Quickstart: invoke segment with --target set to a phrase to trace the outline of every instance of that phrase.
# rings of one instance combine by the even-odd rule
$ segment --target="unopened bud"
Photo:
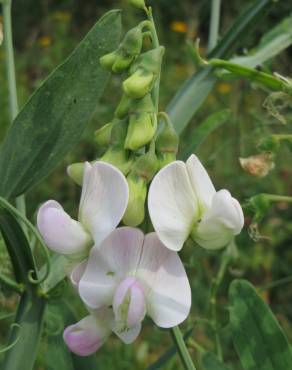
[[[118,55],[117,51],[116,51],[109,53],[105,55],[100,58],[100,63],[103,68],[108,70],[112,70],[113,65],[118,57]]]
[[[151,141],[156,131],[157,127],[157,119],[155,114],[151,113],[140,113],[138,114],[131,114],[125,142],[125,148],[132,150],[137,150],[145,145]]]
[[[158,136],[156,140],[156,150],[162,153],[172,153],[177,154],[179,142],[179,138],[171,123],[169,122],[165,122],[163,129],[161,131]]]
[[[123,55],[123,53],[119,53],[119,54],[112,66],[112,71],[116,73],[121,73],[128,69],[134,59],[134,56],[128,55]]]
[[[109,148],[106,152],[100,159],[100,160],[111,164],[118,168],[124,175],[128,174],[131,168],[133,161],[132,157],[128,157],[126,150],[118,145],[114,145]]]
[[[131,226],[133,227],[137,226],[143,222],[145,215],[145,201],[147,193],[147,188],[146,181],[142,178],[131,173],[127,178],[129,189],[129,200],[127,208],[123,217],[123,221],[125,225]]]
[[[122,119],[126,117],[128,115],[131,103],[131,99],[125,94],[123,94],[123,95],[118,106],[115,111],[115,116],[120,119]]]
[[[143,69],[139,68],[139,69],[123,82],[123,87],[124,91],[128,96],[132,98],[137,99],[144,97],[145,95],[151,91],[153,85],[154,79],[154,74]]]
[[[253,176],[259,177],[261,178],[266,176],[275,166],[273,159],[273,155],[271,153],[265,152],[267,153],[263,153],[245,158],[239,158],[240,164],[243,169],[247,172]]]
[[[129,3],[133,6],[139,9],[145,9],[145,4],[144,0],[129,0]]]
[[[132,167],[131,172],[132,173],[142,178],[146,181],[146,183],[150,182],[154,176],[158,168],[158,163],[155,151],[154,143],[151,143],[151,145],[150,149],[147,153],[142,155],[137,159]]]
[[[120,45],[119,50],[120,50],[127,55],[134,56],[136,56],[140,54],[142,48],[143,40],[143,34],[141,28],[137,26],[129,30],[126,34],[123,40]]]
[[[116,119],[115,121],[114,119],[113,126],[111,132],[110,144],[113,146],[118,146],[122,147],[124,146],[124,142],[126,138],[128,126],[128,120],[125,119],[121,120]]]
[[[67,173],[72,180],[77,184],[81,186],[82,186],[83,181],[84,169],[84,162],[79,162],[81,163],[74,163],[68,166],[67,169]]]
[[[99,129],[95,131],[94,136],[95,134],[95,142],[101,147],[105,147],[109,145],[110,143],[112,127],[113,127],[113,122],[110,122],[108,123]]]
[[[140,68],[144,69],[146,71],[151,72],[155,75],[159,74],[161,68],[162,58],[165,50],[163,46],[160,46],[160,47],[153,49],[141,54],[135,61],[131,67],[130,72],[131,73],[133,73]]]

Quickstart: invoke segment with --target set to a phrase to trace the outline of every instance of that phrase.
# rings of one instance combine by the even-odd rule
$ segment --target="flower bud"
[[[101,147],[105,147],[109,145],[110,143],[112,127],[113,127],[113,122],[110,122],[108,123],[99,129],[95,131],[94,136],[95,134],[95,142]]]
[[[166,121],[162,130],[159,134],[155,142],[157,151],[161,152],[162,153],[172,153],[176,155],[178,150],[179,140],[179,138],[176,132],[171,124],[167,122]]]
[[[151,141],[156,131],[157,127],[157,119],[155,114],[151,113],[140,113],[136,114],[131,114],[124,147],[131,150],[137,150],[145,145]]]
[[[123,95],[118,106],[115,111],[115,116],[120,119],[122,119],[126,117],[128,115],[131,103],[131,99],[125,94],[123,94]]]
[[[77,184],[81,186],[82,186],[83,181],[84,169],[84,162],[79,162],[81,163],[74,163],[68,166],[67,169],[67,173],[72,180]]]
[[[134,59],[134,56],[128,55],[124,55],[121,51],[118,56],[112,66],[112,71],[116,73],[121,73],[128,69]]]
[[[155,108],[152,99],[151,94],[146,94],[143,98],[139,99],[133,99],[130,104],[129,112],[132,113],[141,113],[145,112],[149,113],[153,113],[155,112]]]
[[[145,70],[141,68],[139,68],[128,78],[123,82],[123,89],[126,94],[130,97],[136,99],[142,98],[143,97],[148,93],[151,91],[153,85],[154,79],[154,74]]]
[[[141,51],[143,42],[143,34],[141,28],[137,26],[129,30],[126,34],[123,40],[120,45],[119,50],[126,55],[135,56],[139,55]]]
[[[119,145],[112,145],[106,152],[100,159],[100,160],[111,164],[118,168],[124,175],[127,175],[130,170],[131,167],[133,162],[133,159],[128,157],[127,153],[125,149]]]
[[[105,55],[100,58],[100,63],[103,68],[111,71],[112,67],[116,60],[118,56],[117,50],[113,52],[109,53]]]
[[[142,223],[144,219],[145,215],[145,201],[147,193],[147,186],[146,182],[143,178],[131,173],[127,178],[129,189],[129,200],[127,208],[123,217],[123,221],[125,225],[131,226],[133,227],[138,225]]]
[[[126,138],[128,126],[128,120],[121,120],[115,119],[114,122],[111,132],[111,136],[110,141],[111,146],[118,146],[122,147],[124,146],[124,142]]]
[[[162,152],[157,155],[158,161],[158,170],[161,169],[170,163],[174,162],[176,159],[176,154],[175,154],[171,152],[166,152],[164,153]]]
[[[155,148],[154,143],[151,143],[151,145],[150,149],[147,153],[142,155],[137,159],[132,167],[131,172],[132,173],[142,178],[146,181],[146,183],[150,182],[155,174],[158,168],[158,163],[157,158],[155,152]]]
[[[144,0],[129,0],[129,3],[133,6],[139,9],[143,9],[145,8],[145,4]]]
[[[243,169],[251,175],[254,176],[261,178],[266,176],[275,166],[273,159],[273,154],[266,152],[267,153],[263,153],[245,158],[239,158],[240,164]]]
[[[146,71],[151,72],[156,75],[159,74],[161,68],[162,58],[165,50],[163,46],[160,46],[160,47],[153,49],[141,54],[135,61],[131,67],[130,72],[131,73],[137,72],[136,71],[141,68],[145,70]]]

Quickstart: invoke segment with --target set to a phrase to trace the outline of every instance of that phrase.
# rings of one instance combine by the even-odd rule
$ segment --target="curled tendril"
[[[15,216],[23,222],[32,233],[36,239],[40,244],[42,248],[45,253],[45,258],[46,270],[43,276],[38,279],[36,279],[31,275],[36,274],[36,271],[34,271],[30,270],[28,273],[28,277],[29,281],[33,284],[39,284],[45,281],[49,275],[51,270],[50,259],[49,253],[46,246],[39,233],[33,224],[14,207],[2,197],[0,197],[0,205],[7,210],[13,215]]]
[[[13,323],[10,327],[10,329],[14,328],[14,327],[18,329],[18,331],[17,335],[15,339],[12,343],[1,349],[0,350],[0,354],[1,354],[8,351],[14,347],[16,345],[20,338],[21,326],[19,324],[15,323]]]

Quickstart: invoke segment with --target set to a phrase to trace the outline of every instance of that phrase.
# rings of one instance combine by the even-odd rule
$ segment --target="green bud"
[[[139,177],[143,178],[146,183],[150,182],[155,174],[158,168],[158,163],[157,158],[155,154],[155,147],[154,145],[155,144],[151,145],[150,149],[146,154],[142,155],[137,159],[132,167],[131,172]]]
[[[133,162],[133,159],[128,157],[127,153],[125,149],[118,145],[112,145],[106,152],[100,159],[100,160],[111,164],[118,168],[124,175],[127,175],[130,170],[131,167]]]
[[[67,173],[72,180],[77,184],[81,186],[82,186],[83,181],[84,169],[85,165],[84,162],[79,162],[81,163],[74,163],[68,166],[67,169]]]
[[[169,122],[165,122],[164,126],[162,130],[159,134],[156,140],[156,148],[159,152],[164,153],[172,153],[177,154],[179,142],[179,138],[176,132],[173,127]]]
[[[151,94],[148,94],[143,97],[144,98],[138,99],[133,99],[131,102],[129,111],[131,112],[129,113],[154,113],[155,111],[155,107],[152,99]]]
[[[109,53],[105,55],[100,58],[100,63],[103,68],[109,70],[111,70],[113,65],[115,62],[118,56],[117,50],[113,52]]]
[[[280,147],[280,144],[278,139],[273,135],[270,135],[262,139],[261,140],[258,145],[258,149],[261,151],[269,152],[273,152],[273,153],[277,152]]]
[[[134,56],[128,55],[123,55],[123,53],[119,53],[119,54],[116,59],[112,66],[112,71],[116,73],[120,73],[128,69],[134,59]]]
[[[142,48],[143,40],[143,34],[141,28],[137,26],[129,30],[126,34],[123,40],[120,45],[119,50],[120,50],[127,55],[134,56],[136,56],[140,54]]]
[[[145,145],[151,141],[156,131],[157,127],[157,119],[155,114],[151,113],[140,113],[138,114],[131,114],[125,142],[125,148],[132,150],[137,150]]]
[[[157,155],[158,161],[158,170],[162,169],[164,167],[170,163],[174,162],[176,159],[176,155],[173,153],[169,152],[165,152],[165,153],[162,152]]]
[[[131,99],[125,94],[123,94],[123,95],[118,106],[115,111],[115,116],[119,118],[119,119],[123,119],[124,118],[128,115],[131,103]]]
[[[123,89],[126,94],[130,97],[136,99],[142,98],[143,97],[150,92],[154,82],[154,74],[143,69],[140,68],[135,72],[123,82]]]
[[[111,133],[113,126],[113,122],[110,122],[108,123],[99,129],[95,131],[94,136],[95,134],[95,142],[101,147],[107,147],[110,143],[111,137]]]
[[[141,68],[156,75],[159,74],[161,67],[162,59],[165,49],[162,45],[160,47],[153,49],[141,54],[135,61],[131,67],[130,72],[130,73],[134,73],[135,72],[139,69]]]
[[[129,3],[133,6],[139,9],[143,9],[145,8],[145,4],[144,0],[129,0]]]
[[[121,120],[116,119],[114,122],[111,132],[110,144],[116,146],[124,147],[123,146],[126,138],[128,126],[128,120],[124,119],[125,120]]]
[[[131,173],[127,178],[129,189],[129,200],[127,208],[124,215],[123,220],[124,224],[130,226],[134,227],[142,223],[144,219],[145,215],[145,203],[147,192],[147,187],[146,183],[143,178],[137,176]]]

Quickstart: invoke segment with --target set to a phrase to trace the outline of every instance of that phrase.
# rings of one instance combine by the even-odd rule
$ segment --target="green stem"
[[[174,343],[176,345],[177,349],[185,370],[196,370],[195,365],[194,365],[183,338],[183,336],[178,326],[171,328],[171,332]]]
[[[15,67],[13,46],[12,29],[11,14],[11,10],[12,0],[5,0],[3,3],[3,13],[4,33],[5,59],[8,85],[9,103],[10,122],[12,123],[18,113],[18,104],[16,84]],[[24,194],[16,198],[16,206],[21,213],[25,216],[26,210]]]
[[[262,193],[261,195],[265,196],[269,201],[278,202],[285,202],[292,203],[292,197],[288,196],[284,196],[280,195],[270,194]]]
[[[23,292],[23,285],[17,283],[8,277],[0,273],[0,285],[1,283],[10,289],[20,294]]]
[[[268,283],[264,285],[259,287],[259,289],[260,291],[274,288],[284,284],[291,283],[292,281],[292,276],[288,276],[274,281],[270,283]]]
[[[222,258],[219,270],[217,275],[215,279],[213,280],[211,288],[210,304],[211,306],[211,313],[215,338],[217,353],[219,360],[223,362],[223,355],[221,343],[220,339],[218,322],[217,313],[217,296],[218,290],[222,282],[226,272],[228,266],[230,261],[230,257],[228,254],[224,254]]]
[[[209,53],[216,45],[218,40],[219,28],[220,20],[220,16],[221,0],[212,0],[211,9],[211,15],[209,32],[208,51]]]
[[[150,22],[151,22],[152,42],[154,48],[158,48],[159,46],[159,41],[157,33],[155,24],[152,13],[152,9],[150,6],[148,10],[147,8],[147,15]],[[160,71],[156,79],[156,80],[152,93],[154,103],[155,109],[156,107],[156,112],[158,112],[159,102],[159,96],[160,80],[160,76],[161,72]]]

